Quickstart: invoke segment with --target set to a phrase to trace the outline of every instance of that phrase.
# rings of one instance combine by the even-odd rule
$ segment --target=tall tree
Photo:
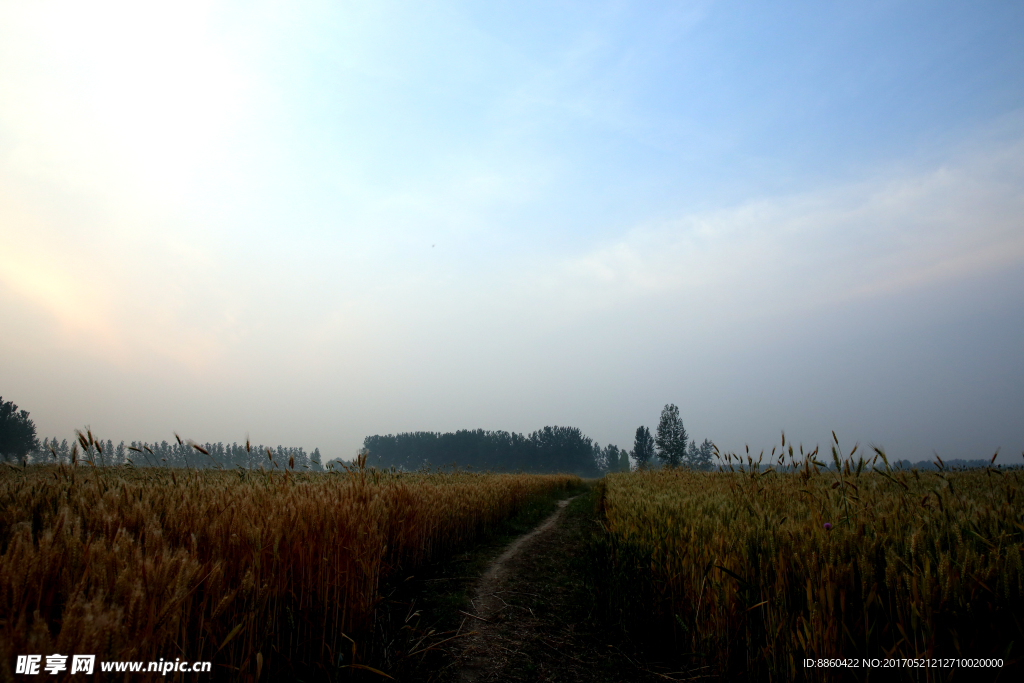
[[[692,439],[688,448],[685,466],[698,470],[711,470],[713,466],[713,445],[709,440],[705,439],[699,447]]]
[[[620,457],[618,465],[618,471],[623,472],[630,472],[630,465],[629,452],[625,449],[620,450]]]
[[[29,412],[24,410],[19,411],[17,406],[11,401],[4,401],[0,395],[0,456],[5,462],[11,459],[20,460],[25,459],[29,453],[33,452],[39,448],[39,444],[34,423],[29,417]]]
[[[679,408],[673,404],[667,404],[662,411],[657,431],[656,441],[658,457],[671,467],[677,467],[684,463],[686,456],[688,435],[679,414]]]
[[[603,472],[617,472],[620,468],[620,450],[615,444],[608,444],[601,451],[601,455],[599,465],[599,469]]]
[[[698,463],[701,469],[711,470],[714,466],[713,464],[714,452],[714,445],[710,440],[706,439],[698,448]]]
[[[67,439],[62,440],[59,446],[56,445],[56,437],[50,442],[56,455],[57,462],[64,463],[70,461],[70,448]]]
[[[649,429],[644,426],[639,426],[636,431],[633,452],[633,456],[637,463],[637,469],[646,469],[650,464],[655,454],[655,443]]]

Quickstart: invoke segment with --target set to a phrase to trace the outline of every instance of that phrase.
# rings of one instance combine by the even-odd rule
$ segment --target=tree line
[[[575,427],[547,426],[528,435],[520,433],[479,429],[442,433],[420,431],[368,436],[364,439],[363,449],[367,454],[367,463],[379,468],[393,468],[409,471],[429,467],[439,468],[450,467],[499,472],[516,471],[541,473],[570,472],[589,477],[600,476],[604,473],[628,468],[628,455],[613,444],[602,447]]]
[[[68,440],[44,439],[41,448],[28,455],[27,462],[36,464],[57,463],[74,464],[85,463],[99,466],[128,465],[139,467],[167,467],[201,469],[207,468],[282,469],[304,469],[318,471],[323,470],[322,457],[317,447],[312,453],[306,453],[303,447],[269,447],[264,445],[213,443],[198,444],[178,439],[174,442],[151,443],[138,441],[114,443],[110,440],[96,440],[82,436],[69,445]]]
[[[37,436],[36,427],[28,411],[20,410],[17,405],[0,397],[0,458],[5,462],[15,461],[25,464],[76,464],[80,462],[99,466],[128,465],[143,467],[222,468],[307,469],[317,471],[323,470],[322,458],[318,448],[308,455],[303,448],[277,446],[273,448],[264,445],[212,443],[198,444],[175,435],[175,442],[150,443],[133,441],[128,444],[122,441],[116,445],[110,440],[95,439],[90,430],[77,433],[78,438],[69,444],[68,439],[47,438],[40,443]]]
[[[646,426],[637,428],[632,452],[610,443],[603,447],[574,427],[547,426],[530,434],[479,429],[442,433],[421,431],[368,436],[364,439],[363,448],[371,465],[381,468],[394,468],[409,471],[427,467],[471,468],[484,471],[570,472],[589,477],[599,477],[611,472],[630,471],[632,460],[637,468],[651,468],[661,462],[663,466],[711,470],[714,453],[713,443],[706,439],[699,445],[689,437],[675,404],[667,404],[662,412],[655,438]]]
[[[365,437],[362,450],[368,455],[368,463],[379,468],[395,468],[408,471],[429,467],[460,467],[488,471],[571,472],[590,477],[631,470],[631,461],[640,469],[658,465],[711,470],[714,446],[706,438],[700,446],[690,439],[674,403],[664,407],[655,436],[644,426],[637,428],[632,452],[610,443],[603,447],[574,427],[547,426],[528,435],[506,431],[462,430],[451,433],[413,432]],[[205,468],[293,468],[319,471],[325,467],[318,448],[308,454],[301,448],[218,442],[199,444],[176,437],[176,441],[115,443],[94,439],[90,431],[79,432],[76,442],[47,437],[40,445],[29,413],[0,397],[0,458],[26,463],[87,463],[99,465]]]

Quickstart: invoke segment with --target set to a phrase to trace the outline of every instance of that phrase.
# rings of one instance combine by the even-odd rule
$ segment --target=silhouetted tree
[[[529,436],[536,450],[535,456],[539,471],[556,472],[573,472],[586,476],[594,476],[599,474],[592,455],[592,441],[576,427],[543,427]]]
[[[657,456],[672,467],[677,467],[682,464],[686,456],[688,435],[681,420],[678,407],[673,404],[667,404],[662,411],[655,441],[658,449]]]
[[[686,459],[684,464],[688,467],[699,470],[708,470],[712,469],[713,451],[713,445],[709,440],[705,439],[703,443],[698,447],[692,439],[688,448]]]
[[[67,463],[70,459],[70,448],[66,439],[59,443],[55,437],[51,439],[44,439],[41,450],[36,462],[41,463]]]
[[[5,461],[26,459],[29,453],[36,451],[39,447],[34,422],[29,418],[30,412],[23,410],[19,411],[17,406],[11,401],[4,401],[0,396],[0,456]]]
[[[618,471],[620,455],[619,456],[620,450],[616,445],[609,444],[605,448],[602,454],[602,459],[603,469],[608,472],[613,472]]]
[[[603,473],[619,471],[620,457],[620,450],[616,445],[608,444],[602,449],[596,442],[594,445],[594,457],[597,468]]]
[[[645,469],[650,466],[655,454],[655,443],[650,431],[647,427],[641,426],[636,429],[633,451],[633,456],[637,463],[637,469]]]
[[[630,465],[629,451],[623,448],[620,452],[618,467],[618,471],[623,472],[629,472],[631,468]]]

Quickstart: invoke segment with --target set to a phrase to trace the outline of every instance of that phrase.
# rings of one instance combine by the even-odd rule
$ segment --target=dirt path
[[[503,646],[499,641],[499,614],[512,608],[501,596],[504,591],[510,562],[538,537],[553,530],[569,502],[576,497],[558,501],[558,509],[532,531],[521,536],[512,543],[490,564],[478,583],[471,600],[474,610],[473,614],[465,613],[468,619],[474,622],[476,634],[465,639],[463,653],[464,658],[460,678],[463,683],[474,683],[487,680],[497,667],[494,659],[505,659],[501,654]]]
[[[460,632],[475,631],[472,635],[458,638],[452,653],[452,677],[441,679],[448,683],[663,683],[667,680],[699,680],[701,671],[681,671],[643,657],[642,650],[623,630],[601,616],[592,586],[588,584],[595,522],[595,499],[591,491],[560,502],[558,510],[532,531],[516,539],[485,569],[470,590],[471,604],[459,610],[464,618]]]

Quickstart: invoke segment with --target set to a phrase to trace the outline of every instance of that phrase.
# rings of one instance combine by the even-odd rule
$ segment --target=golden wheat
[[[0,481],[0,667],[9,667],[17,654],[86,653],[108,660],[148,660],[179,656],[193,660],[212,660],[220,673],[247,679],[273,657],[333,662],[343,644],[347,649],[373,616],[381,579],[461,547],[513,514],[532,496],[568,486],[579,479],[561,475],[406,474],[361,468],[329,474],[170,470],[65,466],[5,468]]]
[[[1022,606],[1022,551],[1024,523],[1019,497],[1023,474],[1020,470],[903,471],[835,457],[835,469],[825,471],[812,455],[798,472],[748,467],[756,461],[750,458],[744,471],[701,472],[670,470],[609,475],[599,489],[607,546],[623,613],[657,614],[679,652],[693,652],[720,672],[761,671],[786,679],[830,675],[802,670],[802,658],[889,657],[1019,656],[1024,635],[1014,615]],[[740,460],[730,454],[727,465]]]

